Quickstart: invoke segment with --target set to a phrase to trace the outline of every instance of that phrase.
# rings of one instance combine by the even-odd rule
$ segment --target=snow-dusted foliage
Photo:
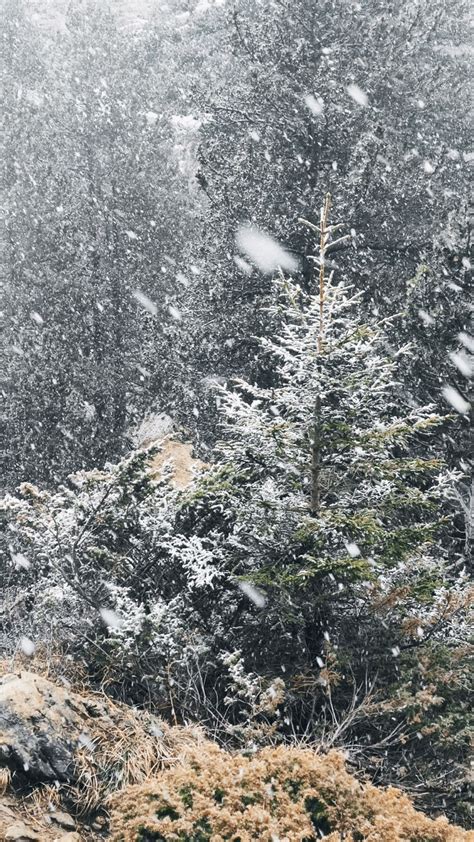
[[[456,335],[469,329],[466,300],[471,276],[467,170],[472,162],[471,133],[463,88],[469,79],[468,0],[400,0],[387,16],[385,0],[368,0],[364,3],[304,0],[209,2],[119,2],[28,3],[23,0],[6,0],[4,13],[5,107],[5,174],[6,382],[5,435],[9,442],[4,473],[8,490],[24,480],[55,485],[72,471],[120,458],[129,446],[128,434],[154,406],[198,430],[207,445],[215,440],[215,414],[206,389],[208,377],[252,376],[260,369],[255,338],[269,331],[264,312],[270,290],[270,272],[275,266],[298,271],[305,289],[311,273],[306,232],[295,223],[298,213],[311,215],[317,195],[329,187],[338,197],[338,208],[355,233],[351,246],[336,253],[349,279],[364,286],[364,308],[390,314],[404,296],[406,279],[423,263],[430,273],[428,288],[403,328],[419,349],[407,366],[407,380],[424,402],[442,401],[440,388],[451,386],[469,403],[463,376],[448,354],[457,354]],[[417,311],[433,321],[426,328]]]
[[[461,477],[456,471],[442,472],[442,463],[425,452],[430,431],[444,420],[429,407],[406,407],[400,380],[404,357],[411,352],[408,346],[387,357],[381,325],[364,324],[357,315],[359,296],[342,283],[331,282],[324,290],[324,299],[306,294],[290,278],[277,281],[279,300],[277,311],[281,321],[280,336],[262,343],[264,351],[275,359],[276,384],[267,389],[238,380],[235,388],[220,390],[221,407],[227,419],[226,437],[222,445],[223,456],[234,463],[252,485],[252,510],[248,518],[247,550],[255,529],[271,530],[279,548],[281,538],[297,528],[306,552],[291,556],[274,574],[309,579],[319,573],[339,571],[343,576],[379,574],[406,561],[428,557],[437,527],[436,508],[445,488]],[[264,568],[256,539],[255,552],[258,562],[249,556],[248,569],[255,572]]]
[[[274,386],[263,387],[240,380],[232,388],[217,387],[222,437],[213,465],[182,490],[174,490],[165,472],[158,481],[147,466],[155,448],[138,452],[106,471],[80,472],[53,494],[25,483],[3,502],[8,524],[7,600],[10,619],[8,645],[24,651],[23,639],[38,651],[59,650],[82,660],[93,678],[114,694],[167,711],[174,721],[195,717],[224,737],[251,747],[276,739],[317,739],[326,745],[349,745],[354,756],[372,769],[375,756],[384,781],[396,779],[402,766],[424,750],[425,779],[437,778],[449,804],[464,797],[468,721],[458,704],[466,674],[469,595],[460,551],[453,546],[447,526],[456,506],[461,473],[445,468],[433,450],[434,430],[449,422],[426,407],[407,406],[402,370],[411,348],[387,351],[383,322],[368,323],[361,315],[360,297],[347,283],[325,278],[323,253],[319,251],[320,293],[306,294],[295,281],[281,276],[274,281],[275,305],[268,318],[280,326],[272,339],[262,341],[262,354],[273,359]],[[431,754],[432,734],[437,736],[436,756]]]
[[[314,741],[323,746],[342,746],[379,780],[412,788],[431,806],[463,821],[468,730],[469,584],[474,532],[473,453],[472,220],[468,174],[474,156],[465,89],[470,79],[469,0],[146,0],[4,1],[5,131],[2,273],[5,280],[4,488],[1,578],[5,596],[0,631],[3,656],[57,665],[131,704],[147,706],[176,722],[199,721],[225,742],[251,751],[269,741]]]
[[[147,680],[153,678],[155,691],[165,692],[165,677],[169,662],[176,658],[186,659],[186,648],[190,643],[194,594],[211,589],[219,571],[210,553],[199,538],[180,534],[176,526],[177,495],[164,479],[161,483],[154,480],[147,464],[157,447],[134,454],[108,471],[81,472],[70,477],[67,485],[53,494],[26,483],[20,486],[18,496],[6,496],[2,508],[9,521],[6,599],[13,638],[9,643],[17,646],[19,632],[27,634],[43,652],[59,651],[85,658],[92,672],[106,676],[106,682],[121,689],[131,682],[140,695],[139,681],[146,694]],[[151,662],[153,675],[145,675]],[[28,560],[28,565],[18,563],[18,558]],[[23,547],[24,553],[17,552],[17,546]],[[29,576],[20,576],[22,568]]]

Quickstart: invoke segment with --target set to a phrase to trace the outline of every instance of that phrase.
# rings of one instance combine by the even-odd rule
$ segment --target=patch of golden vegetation
[[[346,770],[343,757],[335,751],[323,756],[311,750],[282,747],[267,748],[252,756],[231,755],[208,741],[197,749],[192,746],[178,765],[167,769],[154,779],[128,789],[112,799],[111,831],[114,842],[133,842],[173,840],[181,842],[223,842],[227,840],[246,842],[257,839],[263,842],[309,842],[323,837],[330,842],[473,842],[474,834],[450,825],[446,818],[430,819],[416,810],[408,797],[395,788],[379,789],[368,783],[361,783]]]
[[[159,479],[167,466],[171,473],[171,485],[180,490],[187,488],[194,480],[197,474],[209,467],[207,464],[198,459],[193,457],[193,445],[190,443],[185,443],[166,436],[159,444],[160,448],[159,452],[152,457],[150,461],[150,470],[153,478]],[[150,447],[150,441],[145,444]]]

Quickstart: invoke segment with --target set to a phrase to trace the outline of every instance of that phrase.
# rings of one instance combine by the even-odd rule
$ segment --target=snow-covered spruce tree
[[[233,683],[235,720],[254,738],[247,720],[257,710],[256,722],[263,720],[262,709],[249,704],[257,677],[265,679],[278,697],[280,719],[276,730],[349,745],[372,763],[386,781],[397,777],[399,767],[409,768],[414,756],[424,752],[426,792],[436,776],[436,792],[458,800],[465,782],[462,759],[467,749],[467,719],[463,703],[467,630],[464,618],[468,600],[459,556],[449,557],[449,490],[457,477],[432,452],[433,431],[446,421],[429,408],[407,404],[403,386],[403,368],[410,346],[387,352],[384,323],[366,324],[359,311],[360,294],[325,272],[340,227],[328,225],[329,196],[322,210],[318,231],[318,291],[306,295],[292,279],[276,279],[278,299],[273,314],[280,322],[279,335],[263,342],[263,351],[273,357],[276,373],[275,385],[265,388],[239,380],[233,389],[220,389],[220,405],[224,418],[220,468],[203,480],[188,502],[188,526],[212,539],[224,557],[226,567],[250,599],[228,623],[222,644],[236,651],[225,660]],[[429,734],[438,738],[436,759]],[[286,689],[274,684],[278,677]]]
[[[338,226],[328,226],[329,196],[322,210],[320,243],[317,257],[319,290],[316,294],[305,294],[295,282],[282,276],[275,282],[279,299],[274,311],[281,325],[279,337],[262,342],[263,350],[275,360],[276,384],[268,389],[237,380],[234,388],[220,390],[220,403],[225,419],[221,455],[245,476],[245,498],[251,510],[250,523],[263,521],[265,533],[272,523],[277,546],[283,546],[280,539],[297,525],[297,543],[304,552],[290,557],[285,564],[262,564],[262,552],[255,547],[259,561],[249,558],[249,570],[259,583],[308,582],[321,574],[341,574],[345,580],[377,576],[402,563],[425,557],[441,524],[438,502],[455,475],[441,472],[442,462],[428,454],[430,429],[446,421],[426,407],[410,406],[406,412],[401,376],[404,356],[410,353],[409,345],[388,354],[383,332],[386,321],[373,325],[362,321],[358,306],[361,294],[326,274],[326,263]]]

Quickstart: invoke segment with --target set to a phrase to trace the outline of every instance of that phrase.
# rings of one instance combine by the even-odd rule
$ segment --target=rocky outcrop
[[[0,682],[0,763],[7,766],[19,781],[26,780],[30,783],[71,782],[75,776],[75,757],[77,749],[88,739],[88,723],[95,710],[67,688],[58,686],[41,676],[30,672],[24,671],[17,674],[6,674]]]
[[[110,795],[129,785],[144,782],[149,775],[174,762],[189,745],[201,742],[203,738],[199,729],[171,727],[155,717],[114,702],[101,693],[73,691],[66,682],[55,683],[42,675],[26,670],[5,674],[0,680],[0,840],[59,842],[77,842],[102,838],[106,816],[105,808]],[[91,825],[82,825],[75,817],[80,815],[89,819]]]

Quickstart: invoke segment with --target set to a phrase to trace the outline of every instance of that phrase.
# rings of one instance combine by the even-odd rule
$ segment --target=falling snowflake
[[[470,408],[470,403],[464,399],[454,387],[447,385],[441,390],[444,398],[458,413],[463,415],[467,414]]]
[[[78,737],[78,743],[84,748],[91,752],[95,750],[95,745],[93,740],[90,735],[85,732],[81,732]]]
[[[253,267],[249,263],[239,256],[234,256],[234,261],[237,266],[244,274],[248,275],[252,275]]]
[[[173,305],[169,305],[168,310],[173,319],[177,320],[175,321],[180,321],[182,318],[182,314],[180,310],[174,306]]]
[[[466,348],[472,353],[474,353],[474,338],[469,334],[465,332],[460,332],[458,335],[458,339],[464,346]]]
[[[31,565],[29,560],[24,554],[19,552],[20,553],[12,553],[11,555],[12,561],[16,569],[29,569]]]
[[[114,611],[110,609],[105,608],[101,608],[99,612],[105,624],[110,628],[122,628],[124,624],[124,620]]]
[[[318,116],[322,114],[324,110],[324,100],[320,97],[316,98],[313,94],[308,94],[302,99],[307,107],[314,115]]]
[[[156,123],[158,119],[159,115],[155,112],[151,110],[147,112],[146,111],[145,117],[146,121],[149,126],[154,126]]]
[[[257,607],[262,608],[266,605],[266,598],[263,593],[252,585],[246,582],[239,582],[238,585],[240,589]]]
[[[425,310],[420,308],[418,311],[418,314],[420,318],[426,326],[431,325],[435,322],[434,318]]]
[[[474,372],[474,364],[472,360],[465,353],[461,352],[450,352],[449,357],[453,363],[458,369],[466,378],[470,378]]]
[[[157,315],[157,305],[146,295],[141,291],[137,289],[132,292],[132,295],[145,310],[153,315]]]
[[[27,657],[32,657],[34,653],[36,648],[34,643],[31,639],[26,636],[21,636],[19,643],[22,651]]]
[[[238,231],[236,237],[236,243],[238,248],[264,273],[268,274],[274,272],[279,268],[289,271],[295,271],[298,267],[298,261],[284,249],[274,238],[254,227],[248,226],[243,226]]]
[[[369,102],[368,97],[365,91],[360,88],[357,84],[353,83],[348,85],[346,90],[348,94],[355,102],[364,107],[368,106]]]
[[[84,414],[86,421],[90,421],[89,422],[93,420],[96,414],[96,409],[94,405],[85,400],[84,401]]]
[[[360,550],[357,544],[353,542],[349,542],[351,543],[346,543],[346,547],[347,551],[352,558],[356,558],[356,557],[360,556]]]
[[[151,735],[159,739],[163,738],[164,734],[163,730],[159,725],[155,723],[151,723],[149,728]]]

